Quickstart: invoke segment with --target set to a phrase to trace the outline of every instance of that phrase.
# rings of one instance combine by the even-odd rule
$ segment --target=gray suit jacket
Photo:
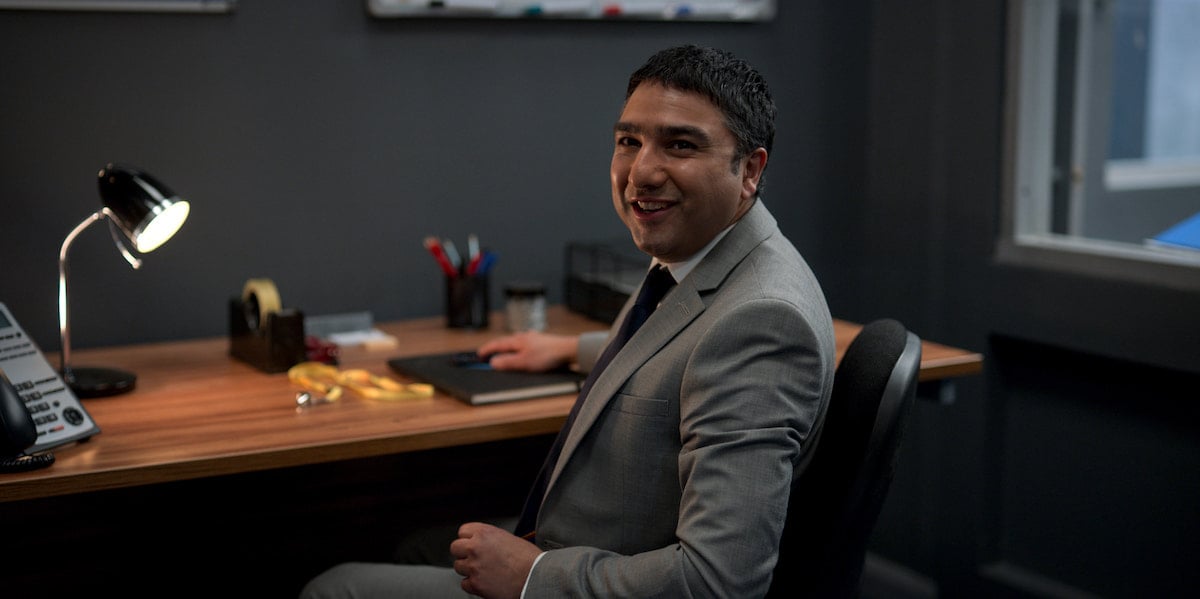
[[[601,374],[576,419],[548,485],[537,524],[537,543],[547,551],[528,579],[526,597],[704,597],[741,598],[763,596],[768,589],[786,513],[791,481],[805,468],[824,418],[834,372],[835,346],[831,317],[818,281],[760,200],[664,300],[658,309]]]

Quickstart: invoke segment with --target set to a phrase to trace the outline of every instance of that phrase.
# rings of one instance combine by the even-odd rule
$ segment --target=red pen
[[[427,236],[424,240],[424,244],[426,248],[434,257],[445,274],[450,277],[455,277],[458,275],[457,271],[451,263],[446,255],[437,238],[433,236]]]
[[[474,276],[477,272],[479,266],[482,261],[484,254],[482,253],[477,253],[470,261],[468,265],[466,271],[468,276]]]

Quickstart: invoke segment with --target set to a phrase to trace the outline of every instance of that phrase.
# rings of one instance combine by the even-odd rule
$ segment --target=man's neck
[[[656,258],[653,260],[651,266],[658,264],[662,264],[667,267],[676,281],[682,281],[703,259],[720,240],[736,225],[738,221],[735,222],[716,234],[707,244],[694,254],[685,260],[673,262],[667,262],[661,261]]]

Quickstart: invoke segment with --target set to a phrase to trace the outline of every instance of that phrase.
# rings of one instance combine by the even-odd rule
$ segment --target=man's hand
[[[476,350],[480,356],[488,357],[490,365],[496,370],[519,370],[537,372],[552,370],[569,364],[577,358],[578,350],[578,337],[571,335],[558,335],[531,331],[527,331],[499,338],[486,342]]]
[[[464,577],[461,584],[463,590],[471,594],[491,599],[519,599],[535,558],[542,552],[537,546],[502,529],[483,523],[473,522],[464,524],[459,529],[458,538],[450,544],[451,555],[455,558],[453,569]]]

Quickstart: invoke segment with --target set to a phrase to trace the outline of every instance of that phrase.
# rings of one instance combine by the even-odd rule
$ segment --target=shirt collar
[[[737,221],[721,231],[707,244],[692,256],[687,259],[682,261],[669,263],[660,261],[656,258],[652,260],[651,268],[658,264],[662,264],[667,267],[676,282],[681,281],[694,269],[711,250],[737,223]]]

